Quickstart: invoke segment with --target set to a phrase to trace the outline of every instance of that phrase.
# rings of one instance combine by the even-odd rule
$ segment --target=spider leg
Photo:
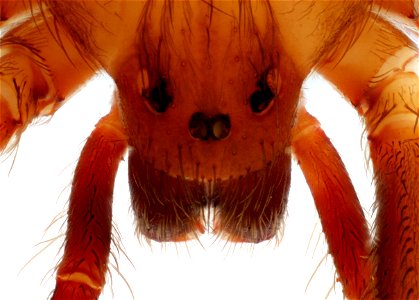
[[[352,299],[359,299],[366,296],[366,288],[371,276],[371,266],[368,260],[370,242],[367,224],[354,188],[339,155],[321,128],[319,122],[307,112],[304,107],[299,112],[297,123],[293,131],[293,140],[292,144],[293,152],[304,174],[312,193],[330,251],[346,296]]]
[[[374,85],[365,97],[365,104],[367,108],[364,114],[368,133],[368,137],[376,184],[376,194],[377,216],[375,224],[376,228],[376,243],[373,256],[376,267],[377,292],[379,298],[390,298],[417,299],[419,295],[419,123],[419,95],[418,91],[419,81],[417,73],[419,65],[417,54],[412,53],[413,60],[405,64],[405,69],[401,68],[393,72],[388,77]],[[416,68],[416,73],[411,70]]]
[[[375,223],[373,251],[370,256],[373,264],[373,280],[371,284],[374,290],[374,295],[380,299],[419,299],[419,99],[418,88],[419,84],[418,73],[419,68],[418,53],[418,45],[413,42],[411,36],[417,40],[418,28],[406,18],[405,23],[410,25],[409,37],[405,34],[404,27],[387,21],[386,15],[377,15],[364,27],[367,28],[348,52],[337,64],[333,62],[325,66],[321,71],[330,80],[348,97],[365,122],[376,186],[376,204],[377,214]]]
[[[104,285],[111,240],[112,200],[114,181],[119,163],[127,147],[127,139],[119,119],[119,113],[115,105],[110,113],[99,121],[86,143],[82,152],[75,172],[69,204],[68,215],[68,226],[64,251],[64,255],[58,267],[57,273],[56,286],[52,299],[97,299]]]
[[[32,121],[41,116],[50,116],[61,107],[67,97],[78,87],[90,78],[95,73],[95,67],[85,61],[65,32],[55,27],[55,34],[52,28],[56,25],[53,18],[46,8],[41,12],[33,10],[28,12],[28,18],[16,20],[10,19],[7,25],[2,24],[1,30],[5,33],[1,36],[0,87],[0,150],[3,150],[14,136],[18,137]],[[2,2],[1,5],[9,4],[13,6],[14,2]],[[22,8],[20,2],[16,2],[17,8]]]

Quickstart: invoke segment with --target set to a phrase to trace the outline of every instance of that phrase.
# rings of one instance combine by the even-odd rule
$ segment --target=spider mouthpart
[[[167,83],[166,79],[162,78],[163,79],[160,79],[155,87],[149,90],[144,90],[143,93],[143,97],[147,99],[147,103],[148,103],[151,109],[158,113],[162,113],[166,112],[167,108],[171,105],[173,101],[172,96],[168,94],[167,89]]]
[[[218,114],[211,118],[207,116],[202,112],[197,112],[192,115],[189,124],[189,130],[192,137],[199,140],[206,141],[211,138],[214,140],[218,140],[225,139],[229,135],[231,127],[230,117],[225,114]]]
[[[131,149],[129,153],[128,168],[132,206],[136,219],[136,229],[139,234],[149,240],[164,242],[198,239],[200,235],[211,230],[219,237],[228,241],[244,243],[257,243],[271,239],[281,233],[283,218],[287,202],[290,183],[291,157],[285,153],[274,158],[260,170],[250,171],[240,176],[223,180],[215,177],[206,177],[191,179],[186,178],[182,175],[170,176],[167,172],[155,169],[152,162],[148,162],[137,150]]]
[[[272,91],[268,83],[268,80],[269,72],[265,72],[258,81],[257,84],[258,90],[254,91],[251,95],[249,100],[251,109],[255,113],[261,113],[265,111],[270,105],[272,102],[275,95]]]
[[[173,177],[168,175],[163,171],[156,170],[151,163],[145,161],[137,151],[134,150],[129,153],[129,178],[131,195],[132,207],[136,217],[136,222],[137,232],[141,234],[147,239],[163,242],[166,241],[184,241],[193,238],[197,238],[197,234],[204,232],[203,213],[203,208],[207,206],[207,199],[205,193],[204,185],[196,180],[188,181],[181,176]]]

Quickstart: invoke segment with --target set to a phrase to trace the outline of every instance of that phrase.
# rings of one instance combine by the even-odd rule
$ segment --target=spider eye
[[[256,113],[261,113],[265,111],[270,105],[272,102],[275,96],[270,87],[267,81],[268,74],[264,74],[261,79],[257,82],[257,85],[258,89],[252,93],[249,100],[250,106],[253,112]]]
[[[161,79],[156,83],[158,84],[154,87],[148,90],[143,91],[143,97],[145,97],[146,98],[149,105],[154,111],[160,113],[164,113],[167,109],[172,103],[172,96],[168,94],[167,89],[167,82],[165,79]]]

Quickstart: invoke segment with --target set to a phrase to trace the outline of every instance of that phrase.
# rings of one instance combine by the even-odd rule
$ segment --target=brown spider
[[[311,190],[344,295],[348,298],[418,299],[419,295],[419,115],[417,39],[418,35],[417,8],[414,1],[26,1],[1,1],[1,49],[0,148],[8,151],[18,144],[20,135],[32,121],[43,116],[52,116],[72,93],[97,72],[103,70],[114,80],[116,88],[110,112],[99,121],[87,140],[79,159],[72,184],[67,219],[67,230],[63,256],[56,270],[56,284],[52,299],[97,299],[102,291],[108,266],[111,240],[113,187],[117,168],[124,155],[128,151],[128,178],[137,232],[149,240],[181,242],[198,238],[207,231],[231,242],[257,243],[274,238],[281,229],[291,180],[291,156],[297,161]],[[302,82],[314,69],[333,84],[356,110],[364,123],[376,188],[376,216],[373,230],[369,230],[355,191],[339,155],[321,128],[319,122],[306,111],[301,95]]]

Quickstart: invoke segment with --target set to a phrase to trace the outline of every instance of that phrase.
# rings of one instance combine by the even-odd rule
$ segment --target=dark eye
[[[143,92],[143,96],[147,99],[149,106],[155,111],[159,113],[164,113],[171,104],[172,102],[172,96],[168,94],[167,89],[167,83],[165,79],[160,79],[157,83],[157,85],[152,88],[148,90],[144,90]]]
[[[275,95],[274,94],[269,86],[267,82],[267,75],[264,75],[257,83],[258,90],[254,91],[251,95],[249,100],[250,106],[253,112],[256,113],[260,113],[264,111],[268,108],[270,104],[273,100]]]

